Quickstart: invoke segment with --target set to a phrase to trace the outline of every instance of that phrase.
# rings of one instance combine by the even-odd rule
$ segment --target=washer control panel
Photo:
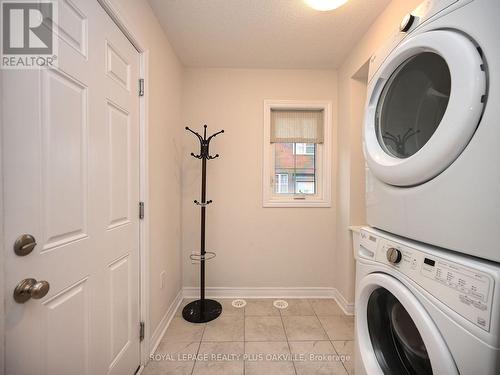
[[[476,269],[449,260],[442,256],[435,255],[433,251],[426,252],[394,242],[382,237],[376,236],[366,231],[362,231],[360,244],[359,257],[370,258],[393,268],[405,275],[454,311],[486,331],[490,331],[490,323],[493,295],[494,280],[490,275]],[[399,261],[393,262],[398,259],[397,253],[401,255]]]

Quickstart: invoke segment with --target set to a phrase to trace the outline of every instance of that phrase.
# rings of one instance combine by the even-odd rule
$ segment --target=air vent
[[[273,303],[274,307],[278,308],[279,309],[286,309],[288,306],[288,302],[284,300],[275,300]]]
[[[242,308],[247,304],[245,300],[241,299],[236,299],[232,301],[232,306],[236,308]]]

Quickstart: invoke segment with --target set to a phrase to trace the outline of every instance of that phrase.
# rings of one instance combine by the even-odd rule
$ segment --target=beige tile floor
[[[223,312],[219,318],[206,324],[193,324],[185,321],[181,316],[182,308],[191,300],[184,300],[168,328],[153,358],[146,367],[143,374],[148,375],[313,375],[342,375],[353,374],[353,350],[354,322],[353,318],[345,315],[333,299],[286,299],[289,304],[287,309],[280,310],[273,306],[274,299],[247,299],[247,306],[239,309],[232,307],[230,299],[219,299],[223,307]]]

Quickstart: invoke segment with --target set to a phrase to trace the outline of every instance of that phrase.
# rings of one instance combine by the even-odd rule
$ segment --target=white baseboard
[[[183,290],[181,289],[178,293],[165,314],[151,336],[150,343],[150,354],[154,354],[164,334],[175,314],[183,299]]]
[[[322,287],[315,287],[295,288],[291,287],[281,288],[265,287],[257,288],[245,287],[241,288],[225,287],[207,287],[205,293],[207,298],[334,298],[346,315],[354,315],[354,303],[349,303],[341,293],[336,288]],[[199,295],[199,287],[183,287],[183,294],[184,298],[197,298]]]
[[[346,300],[343,294],[341,294],[339,290],[335,288],[333,288],[333,297],[344,312],[347,315],[354,315],[355,310],[354,307],[354,303],[351,303]]]

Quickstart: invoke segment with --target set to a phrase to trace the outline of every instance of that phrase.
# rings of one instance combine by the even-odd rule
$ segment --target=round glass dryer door
[[[404,375],[429,375],[433,373],[428,352],[424,342],[412,318],[396,297],[384,288],[379,288],[372,293],[368,301],[367,312],[368,327],[370,339],[378,362],[384,374]]]
[[[376,132],[379,143],[385,152],[392,156],[399,158],[407,158],[413,155],[425,145],[437,129],[444,115],[449,101],[451,86],[451,78],[449,69],[445,60],[437,54],[432,52],[424,52],[410,58],[401,65],[392,75],[382,91],[377,107],[376,118]]]
[[[368,89],[368,100],[365,116],[364,143],[365,154],[369,168],[376,177],[387,184],[404,187],[422,184],[438,175],[448,167],[462,152],[471,139],[479,123],[484,107],[486,96],[486,74],[482,58],[475,45],[465,36],[452,31],[437,30],[410,36],[392,52],[371,79]]]

